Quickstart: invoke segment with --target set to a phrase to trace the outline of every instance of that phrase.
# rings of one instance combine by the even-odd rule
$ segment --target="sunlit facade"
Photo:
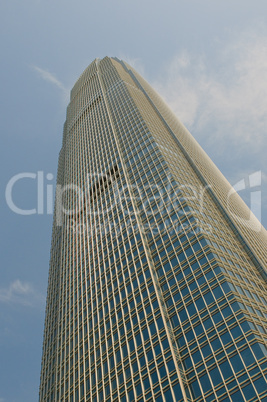
[[[190,134],[145,80],[125,62],[107,57],[101,60],[96,59],[83,73],[73,88],[64,128],[63,143],[59,159],[57,197],[54,220],[44,336],[40,391],[40,401],[106,401],[169,401],[235,401],[263,401],[267,394],[266,324],[267,320],[266,295],[267,237],[266,232]]]

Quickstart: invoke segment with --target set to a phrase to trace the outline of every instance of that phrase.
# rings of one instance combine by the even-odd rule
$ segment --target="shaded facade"
[[[107,57],[101,60],[96,59],[83,73],[73,88],[64,129],[62,150],[59,158],[57,196],[54,220],[44,336],[40,391],[40,401],[258,401],[266,398],[266,326],[267,316],[266,299],[266,232],[190,134],[145,80],[125,62]]]

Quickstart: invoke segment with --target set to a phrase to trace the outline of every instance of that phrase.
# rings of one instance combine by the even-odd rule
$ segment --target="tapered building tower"
[[[72,90],[65,123],[62,149],[60,153],[44,336],[40,391],[40,401],[100,402],[121,401],[180,401],[267,401],[267,390],[265,378],[267,369],[266,348],[266,323],[267,319],[266,296],[267,237],[266,232],[191,135],[177,119],[163,101],[139,74],[127,64],[115,58],[96,59],[84,72]]]

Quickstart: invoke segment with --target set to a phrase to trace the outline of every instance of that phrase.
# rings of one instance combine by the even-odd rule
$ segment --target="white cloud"
[[[32,66],[33,69],[39,74],[42,79],[54,85],[63,91],[64,96],[67,96],[68,98],[70,90],[66,88],[63,83],[56,78],[55,75],[46,70],[43,69],[37,66]]]
[[[267,139],[266,133],[267,121],[266,107],[267,103],[267,34],[257,34],[249,32],[241,35],[219,49],[215,59],[211,60],[207,56],[199,55],[193,55],[186,51],[176,56],[166,68],[165,73],[161,75],[161,79],[153,85],[168,103],[183,123],[200,136],[210,135],[209,141],[222,145],[228,141],[235,142],[242,146],[250,146],[255,151],[261,150]]]
[[[36,70],[40,75],[43,79],[55,85],[61,89],[64,90],[66,90],[63,84],[51,73],[41,68],[36,66],[32,66],[34,70]]]
[[[18,279],[13,282],[6,288],[0,288],[0,303],[12,303],[24,305],[33,305],[37,302],[42,302],[44,299],[44,297],[34,290],[30,284],[26,282],[22,282]],[[0,401],[1,402],[1,398]]]

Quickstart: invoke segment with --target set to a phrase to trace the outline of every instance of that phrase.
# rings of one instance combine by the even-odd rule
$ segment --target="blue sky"
[[[50,184],[55,187],[55,180],[46,179],[49,173],[55,177],[69,90],[87,65],[97,57],[116,56],[129,62],[158,90],[232,184],[245,180],[246,185],[250,174],[261,170],[261,185],[255,189],[261,192],[261,221],[267,228],[267,172],[266,157],[267,135],[267,27],[263,17],[267,15],[267,2],[257,0],[252,1],[164,0],[107,1],[34,0],[2,0],[0,5],[1,81],[1,116],[0,123],[2,143],[1,150],[1,234],[2,256],[0,290],[0,402],[32,402],[38,400],[38,394],[43,328],[51,236],[52,216],[46,213],[47,206],[45,201],[43,214],[20,215],[12,211],[5,200],[6,187],[14,175],[25,172],[32,176],[14,184],[12,196],[15,205],[25,209],[37,208],[37,172],[44,172],[44,197]],[[240,193],[249,205],[250,193],[245,190]]]

